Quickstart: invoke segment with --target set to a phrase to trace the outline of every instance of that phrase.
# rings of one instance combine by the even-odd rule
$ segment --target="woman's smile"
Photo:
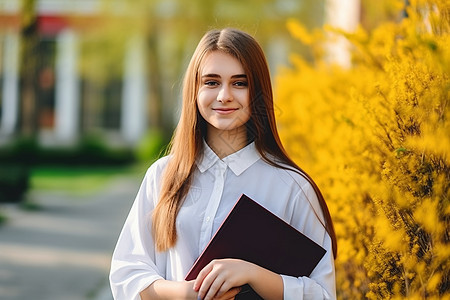
[[[219,114],[223,115],[227,115],[231,114],[239,109],[237,108],[213,108],[213,112],[214,111]]]

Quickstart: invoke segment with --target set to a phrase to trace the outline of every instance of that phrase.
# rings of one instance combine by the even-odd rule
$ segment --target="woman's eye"
[[[234,83],[234,85],[240,87],[244,87],[248,86],[248,83],[245,81],[238,81]]]
[[[207,86],[214,86],[218,85],[218,82],[214,81],[206,81],[204,84]]]

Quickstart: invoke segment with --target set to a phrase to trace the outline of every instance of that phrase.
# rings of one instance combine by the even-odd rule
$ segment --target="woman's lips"
[[[218,113],[220,114],[227,115],[225,114],[230,114],[236,111],[237,110],[239,109],[236,108],[214,108],[213,110]]]

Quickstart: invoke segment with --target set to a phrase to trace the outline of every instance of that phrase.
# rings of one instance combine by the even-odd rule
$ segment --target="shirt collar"
[[[222,160],[233,172],[237,177],[241,174],[252,165],[261,158],[260,154],[256,149],[254,142],[252,142],[245,147],[238,151],[222,159]],[[218,161],[220,161],[220,159],[208,145],[204,140],[204,152],[202,157],[197,161],[197,165],[199,169],[202,173],[210,168]]]

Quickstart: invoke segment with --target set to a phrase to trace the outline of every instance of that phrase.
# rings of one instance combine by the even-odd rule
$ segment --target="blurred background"
[[[312,64],[317,61],[318,51],[310,37],[327,24],[341,32],[352,33],[358,30],[372,31],[385,22],[399,22],[408,16],[408,1],[330,0],[251,0],[247,1],[161,0],[0,0],[0,299],[111,299],[107,282],[110,256],[121,227],[146,169],[162,152],[176,125],[180,109],[180,90],[184,71],[199,39],[210,28],[237,27],[255,36],[264,49],[274,78],[279,78],[281,65],[286,68],[295,67],[293,54]],[[325,63],[347,71],[354,62],[348,41],[343,37],[327,38],[319,52]],[[280,104],[278,113],[282,115],[291,107]]]

